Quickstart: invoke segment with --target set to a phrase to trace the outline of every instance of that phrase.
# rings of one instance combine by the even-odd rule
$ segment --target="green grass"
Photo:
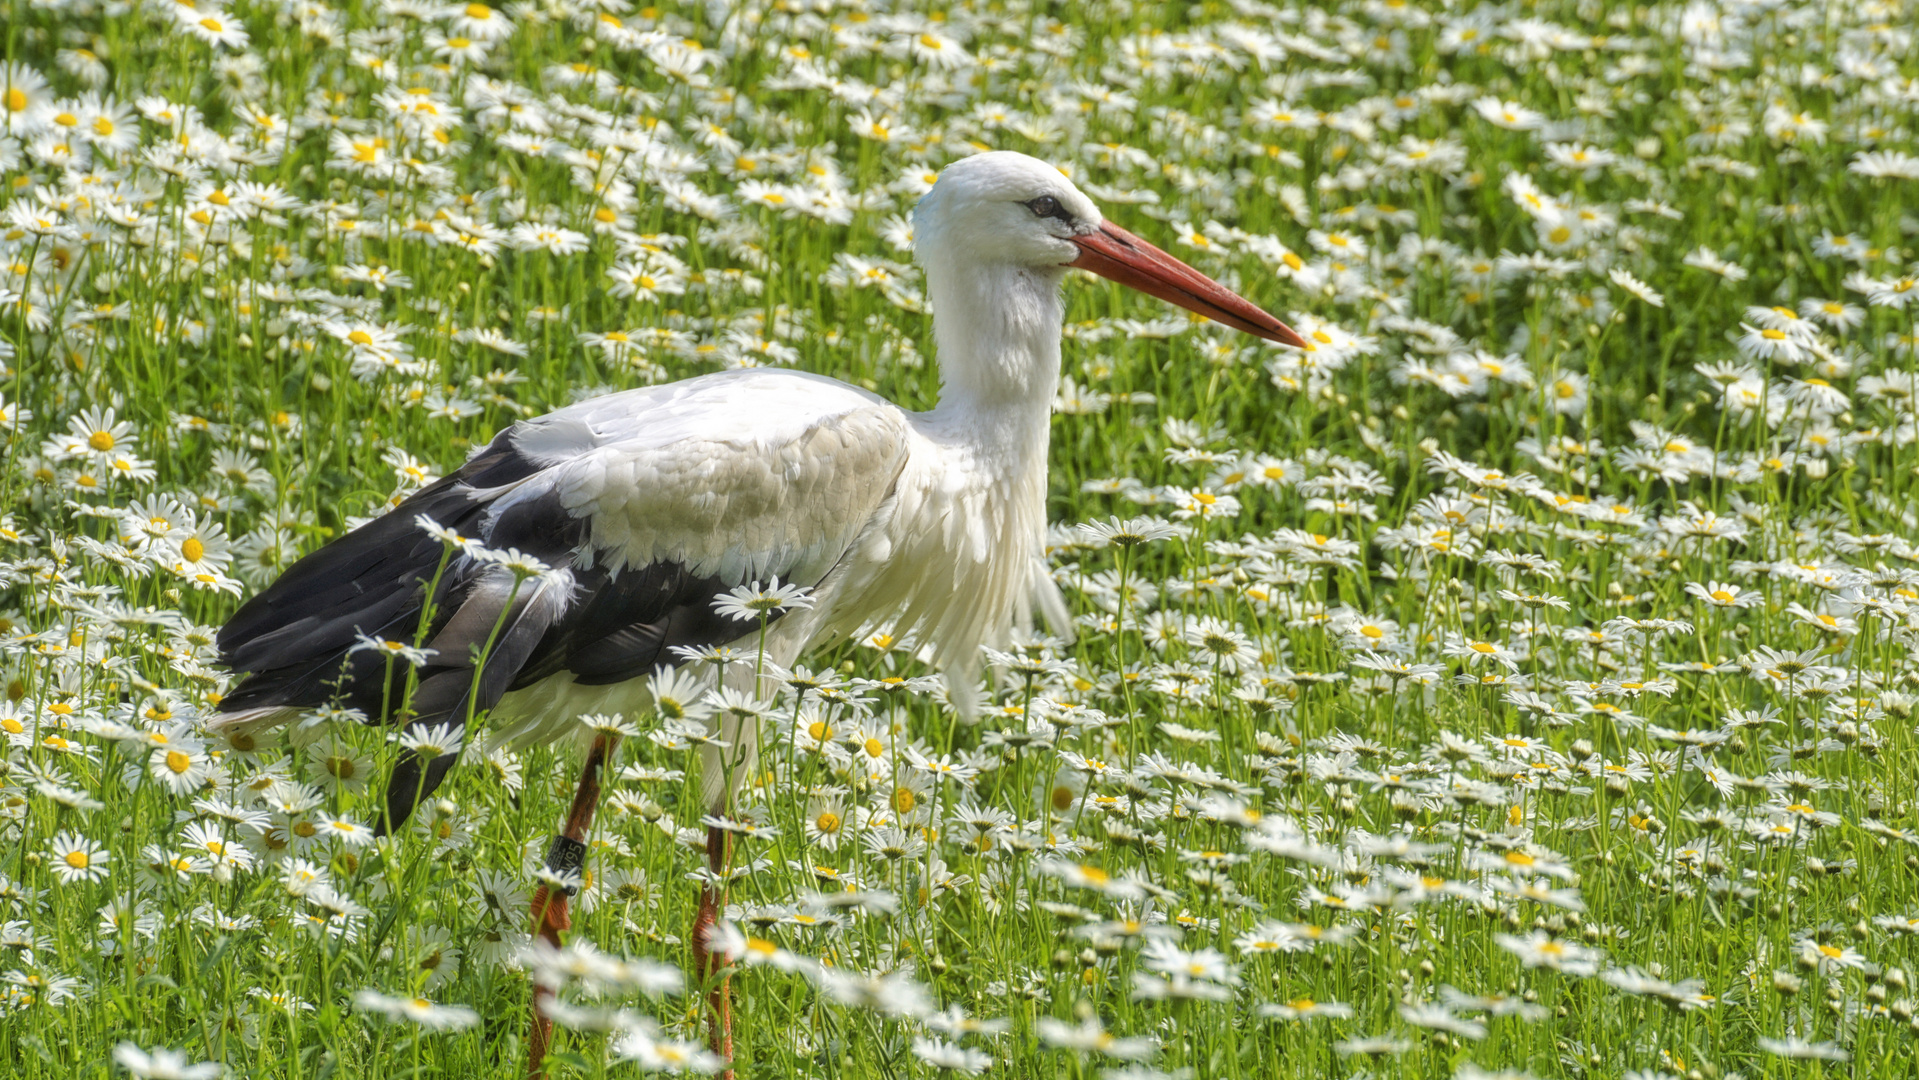
[[[1084,396],[1053,423],[1054,565],[1082,626],[1074,641],[1032,638],[1007,660],[982,723],[962,723],[937,692],[864,683],[856,701],[770,702],[764,773],[741,800],[767,833],[738,841],[732,915],[774,958],[733,978],[741,1076],[998,1076],[1421,1077],[1510,1070],[1536,1077],[1903,1077],[1913,1074],[1919,572],[1913,306],[1912,36],[1899,7],[1540,3],[1479,16],[1399,4],[1028,5],[1000,2],[893,14],[859,5],[661,5],[596,23],[589,7],[521,7],[486,60],[432,68],[434,40],[480,35],[506,11],[254,3],[180,20],[164,5],[12,4],[4,20],[0,294],[5,764],[0,785],[0,1074],[117,1076],[116,1046],[174,1050],[242,1077],[521,1075],[528,978],[517,962],[532,871],[576,778],[570,747],[459,769],[418,829],[360,849],[329,838],[328,821],[372,822],[392,747],[379,727],[319,726],[297,745],[233,746],[203,726],[226,683],[210,633],[279,567],[419,484],[393,453],[441,474],[501,426],[593,393],[759,361],[829,373],[926,409],[939,383],[915,270],[880,288],[834,284],[836,256],[911,261],[893,242],[919,176],[983,145],[1059,162],[1117,220],[1325,340],[1306,362],[1088,278],[1069,281],[1066,373]],[[571,939],[633,959],[683,965],[700,854],[695,756],[646,737],[627,739]],[[702,1040],[697,994],[650,996],[618,980],[569,984],[569,1001],[631,1006],[670,1039]],[[1174,514],[1208,505],[1183,534],[1128,549],[1095,544],[1074,523]],[[562,1033],[554,1076],[634,1075],[601,1031]],[[906,651],[853,646],[808,659],[853,681],[924,673]],[[460,1007],[449,1030],[381,1016],[360,990]],[[583,235],[577,254],[514,250],[508,231],[542,221]],[[908,744],[979,768],[970,784],[916,775]],[[245,25],[247,49],[212,47],[184,29],[208,17]],[[621,297],[607,272],[624,262],[681,290]],[[1109,1032],[1132,1065],[1065,1037],[1051,1020]],[[861,839],[898,819],[925,848],[875,853]],[[384,325],[407,347],[395,366],[354,363]],[[834,755],[808,749],[793,716],[847,734]],[[275,185],[291,205],[250,215],[241,182]],[[640,343],[622,357],[576,338],[615,330]],[[1561,167],[1572,142],[1612,159],[1589,172]],[[826,809],[842,821],[836,850],[808,837]],[[1052,737],[1016,751],[1003,740],[1043,718]],[[332,884],[294,896],[294,858]],[[858,769],[868,736],[891,744],[875,770]],[[1618,269],[1661,294],[1655,307],[1608,274]],[[979,844],[955,816],[1000,816]],[[959,1031],[938,1009],[1006,1024]],[[1523,958],[1496,935],[1553,941]],[[1516,131],[1498,101],[1539,112]],[[382,290],[350,266],[405,275]],[[208,581],[175,569],[197,546]]]

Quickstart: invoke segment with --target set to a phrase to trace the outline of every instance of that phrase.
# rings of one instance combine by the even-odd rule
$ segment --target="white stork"
[[[813,604],[776,617],[764,638],[767,658],[785,667],[808,647],[880,626],[930,645],[933,663],[955,681],[977,680],[982,645],[1000,643],[1036,604],[1064,611],[1043,560],[1050,409],[1060,377],[1061,285],[1069,268],[1083,268],[1264,339],[1302,347],[1293,330],[1229,290],[1117,226],[1055,168],[1018,153],[991,151],[949,165],[915,210],[917,256],[925,271],[943,380],[936,408],[915,413],[831,377],[775,368],[730,371],[599,397],[506,428],[458,469],[388,513],[304,557],[233,616],[217,637],[225,663],[246,676],[221,704],[221,726],[266,727],[328,704],[356,707],[373,722],[463,726],[490,711],[493,742],[522,746],[569,734],[582,714],[649,711],[649,675],[678,661],[675,646],[758,645],[759,623],[720,615],[713,602],[740,584],[775,578],[808,588]],[[550,870],[577,870],[613,737],[594,740],[574,804],[547,860]],[[397,829],[458,758],[457,749],[428,759],[405,750],[388,782],[384,831]],[[724,899],[706,885],[692,939],[696,972],[710,988],[715,1051],[731,1058],[729,1003],[706,939]],[[495,550],[517,548],[556,570],[522,582],[511,568],[461,553],[442,569],[444,546],[416,522],[423,516]],[[722,778],[751,771],[708,747],[703,766],[711,813],[725,815],[731,794]],[[422,635],[432,656],[416,671],[356,645],[364,636],[411,641]],[[535,931],[554,944],[568,924],[565,896],[542,886],[534,902]],[[539,1076],[549,1030],[536,993],[528,1073]],[[757,730],[722,730],[719,741],[750,755]],[[723,832],[711,828],[707,851],[717,876],[727,856]]]

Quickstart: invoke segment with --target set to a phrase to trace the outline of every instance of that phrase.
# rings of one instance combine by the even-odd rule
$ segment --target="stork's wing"
[[[675,661],[671,648],[732,642],[754,626],[713,612],[714,597],[752,579],[817,584],[838,562],[888,496],[907,456],[905,414],[875,396],[823,376],[763,369],[719,374],[595,399],[508,428],[452,475],[415,494],[396,509],[303,558],[234,615],[217,637],[223,661],[246,676],[220,706],[236,720],[334,704],[360,709],[371,719],[417,726],[460,721],[495,704],[503,693],[564,670],[585,683],[618,683]],[[560,572],[517,583],[511,570],[461,552],[442,564],[446,548],[415,523],[423,515],[496,551],[514,547]],[[388,826],[396,826],[441,779],[455,755],[424,763],[404,755],[388,787]],[[408,666],[375,649],[354,650],[362,634],[431,648],[408,698]]]

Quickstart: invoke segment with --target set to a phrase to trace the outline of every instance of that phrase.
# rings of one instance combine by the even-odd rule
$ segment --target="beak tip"
[[[1289,326],[1282,323],[1277,325],[1277,329],[1273,336],[1273,340],[1283,345],[1297,349],[1304,349],[1308,347],[1307,341]]]

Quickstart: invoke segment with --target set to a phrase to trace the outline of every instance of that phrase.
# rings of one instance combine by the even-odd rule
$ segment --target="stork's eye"
[[[1041,196],[1024,204],[1037,216],[1044,218],[1058,218],[1062,220],[1068,220],[1069,216],[1053,196]]]

